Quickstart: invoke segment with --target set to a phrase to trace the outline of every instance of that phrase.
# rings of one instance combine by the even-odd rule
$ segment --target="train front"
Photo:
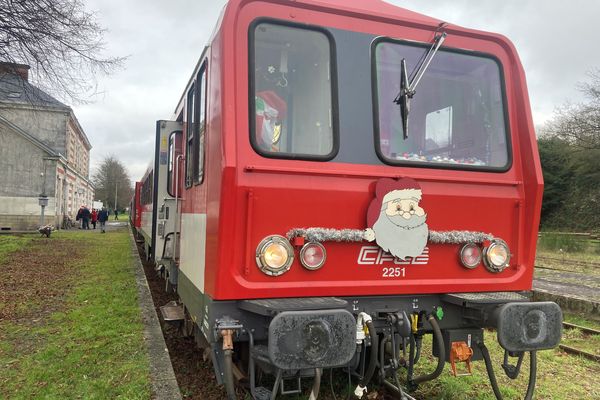
[[[400,398],[423,382],[439,377],[447,361],[453,375],[470,374],[472,361],[483,360],[491,372],[493,367],[484,341],[483,328],[495,328],[506,356],[502,367],[509,376],[517,376],[525,354],[531,356],[530,397],[535,383],[536,351],[555,347],[560,340],[562,315],[557,304],[529,302],[543,185],[522,67],[513,46],[503,37],[450,25],[379,2],[366,2],[362,11],[334,1],[327,6],[307,1],[295,3],[243,2],[235,12],[236,24],[222,35],[236,45],[234,68],[222,77],[235,94],[236,166],[224,172],[221,204],[222,230],[219,237],[219,267],[210,281],[204,333],[215,341],[214,360],[229,388],[235,359],[248,376],[253,397],[260,399],[301,390],[300,378],[314,377],[317,388],[322,369],[342,367],[352,375],[358,398],[367,392],[367,383],[378,380]],[[433,334],[433,354],[439,361],[429,374],[415,376],[414,367],[419,360],[424,335]],[[255,386],[258,369],[274,377],[268,388]],[[489,374],[495,394],[501,397],[494,378]]]

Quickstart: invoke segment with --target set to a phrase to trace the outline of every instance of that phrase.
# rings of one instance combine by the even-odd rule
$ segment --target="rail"
[[[579,349],[569,345],[559,344],[559,348],[568,354],[570,354],[584,357],[593,361],[600,363],[600,355],[594,354],[584,350]],[[587,335],[600,335],[600,330],[598,330],[567,322],[563,322],[563,327],[567,329],[579,329],[583,333]]]

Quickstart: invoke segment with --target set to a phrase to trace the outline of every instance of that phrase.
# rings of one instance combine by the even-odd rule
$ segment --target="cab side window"
[[[193,84],[189,90],[187,95],[186,114],[187,123],[186,126],[186,166],[185,183],[186,187],[191,187],[194,174],[194,167],[197,165],[193,162],[196,157],[194,144],[196,136],[196,123],[197,119],[196,110],[196,84]]]
[[[196,151],[197,157],[196,156],[195,176],[194,181],[198,184],[202,183],[204,176],[205,143],[206,130],[207,84],[207,72],[206,63],[204,63],[199,72],[197,77],[196,84],[198,91],[197,95],[198,101],[197,100],[198,110],[198,122]]]
[[[250,30],[250,139],[255,150],[260,154],[267,157],[327,160],[333,158],[337,150],[337,141],[335,133],[333,83],[332,60],[334,60],[331,39],[325,32],[318,29],[262,22],[254,25]]]
[[[207,105],[207,65],[205,61],[199,71],[194,82],[188,91],[186,106],[186,116],[187,120],[186,133],[186,188],[190,187],[194,184],[199,184],[203,182],[204,174],[205,145]]]

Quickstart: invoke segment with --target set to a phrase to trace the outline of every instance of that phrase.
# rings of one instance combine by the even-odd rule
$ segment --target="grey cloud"
[[[132,180],[140,179],[153,154],[154,122],[159,119],[169,119],[204,46],[207,42],[226,0],[121,1],[113,0],[86,0],[88,9],[96,10],[101,23],[107,28],[107,53],[117,55],[129,55],[125,69],[99,82],[99,89],[102,93],[93,104],[74,107],[77,116],[93,144],[92,167],[107,154],[113,154],[127,164]],[[586,72],[600,65],[600,53],[594,50],[594,30],[600,10],[600,2],[585,0],[560,1],[484,0],[477,1],[467,0],[390,0],[389,2],[445,21],[467,27],[501,33],[513,41],[521,57],[527,76],[535,123],[539,124],[551,116],[554,108],[569,99],[576,102],[582,99],[575,86],[586,79]]]

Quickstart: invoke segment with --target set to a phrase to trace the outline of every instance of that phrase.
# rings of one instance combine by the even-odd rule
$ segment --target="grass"
[[[137,291],[132,269],[130,246],[127,229],[122,229],[102,235],[98,232],[67,231],[55,232],[49,240],[58,238],[71,240],[85,249],[85,255],[71,264],[73,277],[70,289],[63,299],[54,299],[57,309],[47,315],[19,321],[0,321],[0,398],[21,399],[59,399],[74,398],[97,399],[145,399],[150,397],[149,362],[142,336],[143,327],[137,300]],[[40,298],[31,308],[43,310],[46,299]],[[14,242],[11,248],[17,248]]]
[[[557,349],[538,352],[538,369],[535,399],[600,399],[600,364],[578,357],[570,356]],[[470,399],[487,400],[495,399],[482,361],[473,362],[473,375],[464,377],[453,377],[450,373],[450,367],[447,362],[444,371],[438,380],[421,385],[414,395],[419,399],[441,399],[464,400]],[[500,365],[502,361],[504,352],[497,342],[495,332],[485,331],[485,342],[490,352],[501,391],[505,399],[522,399],[527,388],[529,369],[529,355],[525,357],[520,376],[514,381],[506,377]],[[435,367],[434,359],[426,356],[422,364],[416,369],[417,373],[426,373],[432,371]],[[424,354],[430,354],[431,342],[431,335],[424,342]],[[464,364],[459,366],[464,369]]]
[[[561,343],[594,354],[600,355],[600,335],[592,335],[584,334],[580,329],[564,329]],[[570,313],[564,313],[564,321],[572,323],[583,327],[600,330],[600,322],[588,319],[581,315]]]
[[[586,254],[600,259],[600,241],[587,238],[588,237],[548,232],[542,232],[538,241],[538,253],[543,253],[547,252],[554,253],[558,253],[562,255],[567,254],[575,256],[580,256]]]
[[[15,236],[17,235],[0,235],[0,263],[4,262],[4,261],[9,254],[18,250],[22,248],[30,242],[34,237],[33,235]]]

